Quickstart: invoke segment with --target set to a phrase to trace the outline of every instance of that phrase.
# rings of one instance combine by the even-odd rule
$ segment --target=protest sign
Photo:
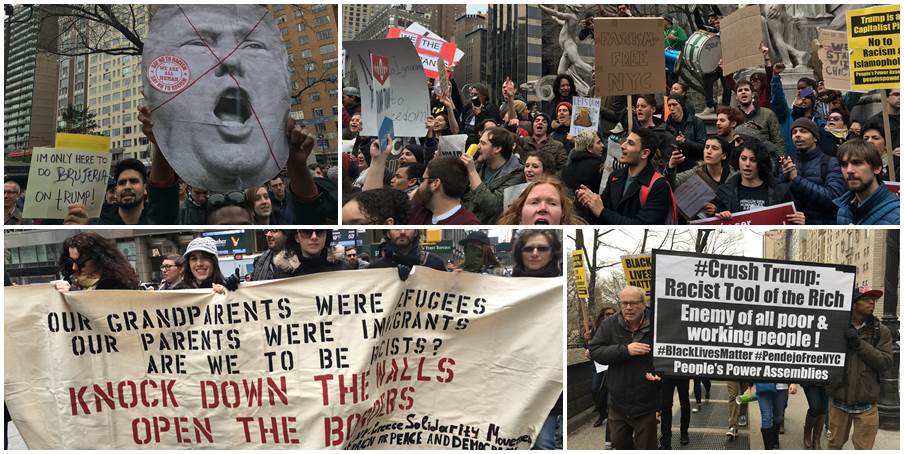
[[[610,138],[607,139],[606,148],[606,155],[604,158],[605,162],[601,174],[601,184],[597,193],[602,195],[611,174],[616,170],[625,167],[620,161],[621,151],[620,144]]]
[[[569,134],[575,136],[585,130],[597,131],[600,114],[601,98],[591,98],[575,96],[573,100],[572,116]]]
[[[522,194],[529,184],[530,183],[522,183],[507,187],[503,189],[503,211],[507,210]]]
[[[341,271],[281,280],[244,283],[237,291],[218,296],[208,289],[164,292],[102,291],[58,293],[48,284],[6,288],[6,298],[17,302],[5,306],[5,401],[29,449],[118,449],[195,447],[245,449],[284,447],[300,449],[339,448],[529,448],[562,390],[561,279],[506,278],[468,273],[445,273],[417,266],[406,281],[400,281],[396,269]]]
[[[109,150],[110,146],[110,138],[106,136],[99,136],[59,133],[56,137],[57,148],[35,147],[32,153],[25,202],[22,217],[29,219],[64,219],[68,211],[68,205],[75,203],[84,204],[88,217],[98,217],[105,199],[106,187],[110,174],[111,163]]]
[[[847,91],[851,91],[851,82],[847,36],[844,31],[839,31],[820,29],[818,33],[817,50],[820,73],[827,89]]]
[[[437,151],[442,154],[449,155],[460,156],[465,150],[465,146],[467,142],[468,136],[467,134],[457,134],[453,135],[440,136],[438,139]]]
[[[717,217],[712,217],[690,221],[689,224],[710,225],[782,225],[786,224],[786,215],[795,213],[796,209],[793,202],[789,202],[782,204],[735,213],[733,213],[730,219],[724,220]]]
[[[594,18],[595,56],[595,70],[596,94],[600,96],[627,95],[642,93],[659,93],[666,84],[663,33],[663,18]]]
[[[443,37],[439,35],[427,28],[416,22],[412,22],[406,29],[408,32],[429,37],[435,39],[439,40],[443,42],[447,42]],[[465,54],[462,50],[456,47],[454,54],[453,63],[456,65]]]
[[[850,50],[850,62],[851,86],[853,90],[864,91],[875,89],[889,89],[900,88],[900,4],[847,11],[847,28],[848,46]]]
[[[574,276],[575,285],[578,297],[584,299],[589,298],[589,294],[587,280],[586,272],[583,261],[583,250],[579,249],[571,252],[572,271]]]
[[[653,249],[654,369],[668,375],[697,376],[736,381],[819,383],[840,379],[845,367],[846,344],[843,333],[849,324],[856,268],[852,266],[796,262],[659,250]]]
[[[716,197],[715,191],[706,183],[700,175],[693,173],[689,178],[675,188],[674,193],[677,205],[683,216],[688,219],[691,219],[702,210],[704,206]]]
[[[220,192],[236,191],[265,183],[285,167],[290,152],[286,135],[287,118],[291,105],[292,88],[287,50],[273,17],[263,5],[211,5],[161,5],[151,18],[142,56],[143,92],[154,123],[154,136],[163,154],[182,180],[193,186]]]
[[[652,260],[652,256],[648,254],[641,254],[639,255],[631,255],[621,256],[622,267],[625,275],[626,284],[644,289],[648,298],[651,296]]]
[[[763,23],[761,18],[760,7],[756,5],[751,5],[739,9],[721,20],[720,35],[721,40],[722,66],[724,74],[729,74],[750,67],[759,67],[764,65],[764,60],[760,45],[765,41],[763,37]]]
[[[389,109],[394,131],[396,137],[422,137],[426,135],[426,119],[430,110],[429,93],[426,87],[426,81],[420,59],[409,39],[380,39],[382,40],[344,41],[343,45],[360,84],[362,124],[361,136],[377,136],[383,119],[377,113],[378,102],[383,102],[384,110]],[[392,81],[388,97],[378,101],[377,87],[372,84],[371,54],[387,56],[389,63],[389,74]]]
[[[390,27],[387,34],[387,38],[391,39],[396,38],[406,38],[410,40],[414,46],[421,61],[426,77],[433,79],[439,79],[440,59],[444,60],[446,66],[450,65],[454,58],[456,49],[455,44],[447,42],[436,37],[422,35],[396,27]]]

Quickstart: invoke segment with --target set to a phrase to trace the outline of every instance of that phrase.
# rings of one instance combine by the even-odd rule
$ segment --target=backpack
[[[651,178],[649,186],[641,185],[639,196],[642,208],[645,205],[652,187],[658,179],[663,178],[663,174],[655,170]],[[668,184],[667,186],[671,203],[670,218],[671,218],[669,224],[673,225],[677,223],[677,211],[676,202],[671,188]]]

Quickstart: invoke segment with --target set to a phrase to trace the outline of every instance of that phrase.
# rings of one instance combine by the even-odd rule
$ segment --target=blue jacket
[[[791,111],[784,94],[780,75],[778,74],[772,76],[770,89],[771,93],[771,108],[776,115],[780,125],[785,144],[785,148],[787,156],[796,157],[797,154],[796,149],[791,139],[791,126],[793,122]]]
[[[799,175],[791,181],[790,188],[799,209],[805,213],[807,224],[835,224],[837,208],[833,200],[846,191],[846,185],[836,157],[830,157],[817,148],[811,151],[800,153],[793,160]]]
[[[848,192],[835,199],[834,203],[838,206],[837,219],[837,224],[842,225],[898,225],[900,221],[900,198],[889,191],[884,183],[880,183],[880,187],[862,203],[855,207],[856,202],[853,192]]]

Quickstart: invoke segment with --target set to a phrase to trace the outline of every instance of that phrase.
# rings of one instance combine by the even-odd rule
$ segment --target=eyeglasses
[[[548,252],[552,249],[548,246],[525,246],[523,249],[524,252],[533,253],[535,252],[544,253]]]
[[[167,271],[171,268],[174,268],[178,266],[174,265],[169,265],[165,264],[160,266],[160,270]]]
[[[246,200],[244,191],[234,191],[226,193],[213,193],[208,196],[208,210],[222,206],[235,205],[240,205],[245,204]]]
[[[301,229],[297,231],[304,237],[311,237],[311,236],[316,233],[318,237],[319,236],[325,236],[329,230],[325,229]]]

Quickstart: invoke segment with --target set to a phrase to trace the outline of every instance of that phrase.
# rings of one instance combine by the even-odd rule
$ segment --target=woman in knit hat
[[[187,247],[183,256],[185,260],[182,282],[174,289],[187,289],[210,288],[216,293],[225,293],[226,289],[237,290],[239,281],[233,274],[228,280],[219,269],[218,256],[215,239],[208,237],[199,237],[192,240]]]
[[[571,103],[564,101],[558,104],[556,108],[556,114],[550,128],[550,136],[564,145],[567,152],[570,152],[574,147],[574,139],[570,132],[572,112],[573,108]]]

